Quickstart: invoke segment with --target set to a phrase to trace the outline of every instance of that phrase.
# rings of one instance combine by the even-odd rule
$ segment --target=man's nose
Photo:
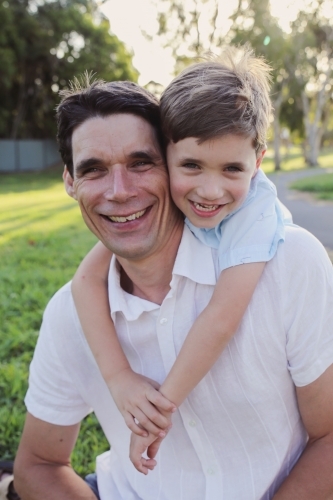
[[[108,176],[108,187],[105,192],[105,196],[109,201],[124,202],[135,195],[136,191],[136,185],[135,181],[128,170],[124,166],[120,165],[114,165],[111,170]]]

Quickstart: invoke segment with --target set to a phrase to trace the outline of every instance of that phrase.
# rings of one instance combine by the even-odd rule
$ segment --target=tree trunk
[[[280,125],[278,117],[277,116],[275,112],[274,115],[274,119],[273,123],[274,133],[274,170],[277,171],[281,170],[281,164],[280,143]]]
[[[277,171],[281,170],[281,155],[280,151],[281,139],[281,134],[279,118],[280,114],[280,110],[283,98],[283,90],[284,86],[283,85],[277,97],[273,102],[274,110],[273,122],[274,136],[274,170]]]
[[[25,74],[24,69],[21,74],[21,78],[19,91],[18,102],[16,110],[16,114],[14,118],[11,132],[10,137],[12,139],[16,139],[18,134],[19,129],[24,117],[25,111],[26,94],[25,83]]]

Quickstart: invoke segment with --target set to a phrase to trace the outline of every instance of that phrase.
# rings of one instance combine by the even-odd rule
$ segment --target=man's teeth
[[[213,211],[220,207],[218,206],[220,205],[208,205],[200,204],[196,202],[193,202],[194,206],[199,210],[204,211]]]
[[[140,218],[146,211],[146,209],[143,210],[125,217],[110,216],[109,219],[114,222],[118,222],[122,223]]]

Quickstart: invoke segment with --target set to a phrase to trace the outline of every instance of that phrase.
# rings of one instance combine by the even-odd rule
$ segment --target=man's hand
[[[117,375],[113,376],[112,381],[108,382],[108,386],[113,398],[127,425],[131,431],[139,436],[147,437],[148,433],[153,435],[154,439],[165,437],[167,428],[170,424],[170,419],[160,412],[172,413],[176,410],[176,406],[167,399],[158,391],[159,387],[158,383],[144,376],[138,374],[134,372],[129,368],[121,371]]]

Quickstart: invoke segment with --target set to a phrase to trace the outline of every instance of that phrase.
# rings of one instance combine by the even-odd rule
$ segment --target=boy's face
[[[253,145],[252,138],[231,134],[225,136],[213,138],[198,145],[198,139],[193,137],[184,139],[176,143],[170,142],[167,148],[167,160],[170,176],[171,194],[176,205],[196,227],[211,228],[215,226],[243,203],[248,193],[251,180],[255,175],[262,161],[265,151],[257,155]]]

